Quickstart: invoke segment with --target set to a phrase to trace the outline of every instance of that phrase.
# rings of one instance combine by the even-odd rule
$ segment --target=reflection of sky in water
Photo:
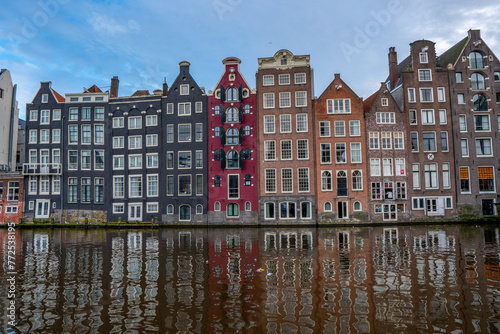
[[[108,333],[175,332],[209,333],[214,332],[318,333],[427,332],[500,332],[500,234],[498,228],[451,226],[441,228],[425,226],[408,228],[236,229],[220,229],[108,231],[53,230],[45,232],[21,230],[19,234],[22,252],[18,261],[17,299],[19,322],[17,329],[22,332],[104,332]],[[6,242],[2,241],[0,252],[1,260],[6,261]],[[0,241],[7,235],[0,231]]]

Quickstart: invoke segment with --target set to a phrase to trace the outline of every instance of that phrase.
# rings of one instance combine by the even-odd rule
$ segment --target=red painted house
[[[257,223],[257,174],[256,151],[256,94],[251,89],[239,70],[240,59],[232,56],[223,60],[224,71],[213,92],[209,91],[209,165],[208,176],[209,210],[208,219],[209,223],[241,223],[246,224]]]

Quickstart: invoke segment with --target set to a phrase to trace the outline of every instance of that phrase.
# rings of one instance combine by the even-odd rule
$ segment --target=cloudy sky
[[[199,85],[211,91],[221,75],[223,58],[234,55],[242,60],[241,69],[249,84],[254,87],[257,58],[271,56],[280,49],[287,49],[296,54],[309,54],[315,73],[315,95],[319,96],[338,72],[360,97],[367,98],[387,76],[387,55],[389,46],[395,46],[401,61],[409,53],[409,43],[419,39],[428,39],[436,42],[438,55],[467,35],[469,29],[481,29],[484,41],[500,56],[500,30],[498,26],[500,4],[490,0],[465,1],[461,0],[421,1],[391,0],[385,1],[361,0],[341,1],[323,0],[309,1],[287,0],[141,0],[17,0],[5,1],[0,12],[0,68],[10,69],[14,83],[18,84],[18,98],[21,118],[25,118],[25,105],[32,100],[42,81],[51,81],[53,88],[61,94],[80,92],[94,84],[105,90],[109,90],[110,78],[116,75],[120,80],[120,96],[129,95],[140,89],[154,90],[160,88],[165,76],[168,83],[172,83],[178,72],[178,62],[185,60],[191,62],[191,73]]]

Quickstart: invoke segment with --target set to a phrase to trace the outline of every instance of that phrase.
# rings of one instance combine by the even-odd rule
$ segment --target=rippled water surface
[[[1,327],[13,333],[310,333],[500,333],[500,230],[494,226],[463,226],[448,225],[392,228],[197,229],[89,230],[62,229],[17,231],[16,282],[17,325],[10,329],[5,319],[6,283],[1,286]],[[0,229],[0,274],[5,279],[7,268],[7,231]]]

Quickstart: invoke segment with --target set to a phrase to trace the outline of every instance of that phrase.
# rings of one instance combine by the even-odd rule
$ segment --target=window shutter
[[[243,107],[241,104],[239,107],[239,121],[240,123],[243,122]]]
[[[226,122],[226,112],[224,106],[221,105],[221,109],[220,113],[221,117],[221,122],[224,123]]]
[[[224,150],[221,149],[221,168],[224,169],[225,169],[226,165],[226,156]]]
[[[225,145],[226,143],[226,138],[225,129],[223,127],[219,127],[222,129],[220,131],[221,145]]]
[[[220,97],[221,101],[225,101],[226,99],[226,94],[225,89],[223,85],[221,85],[220,88]]]
[[[239,101],[242,101],[243,99],[243,88],[241,83],[238,90],[239,97]]]
[[[243,141],[243,136],[244,130],[243,126],[240,126],[239,133],[239,145],[242,145]]]
[[[218,149],[217,148],[214,152],[214,159],[215,161],[219,161],[221,157],[220,156],[220,150]]]
[[[243,169],[244,165],[244,149],[241,149],[239,159],[239,168],[242,169]]]

